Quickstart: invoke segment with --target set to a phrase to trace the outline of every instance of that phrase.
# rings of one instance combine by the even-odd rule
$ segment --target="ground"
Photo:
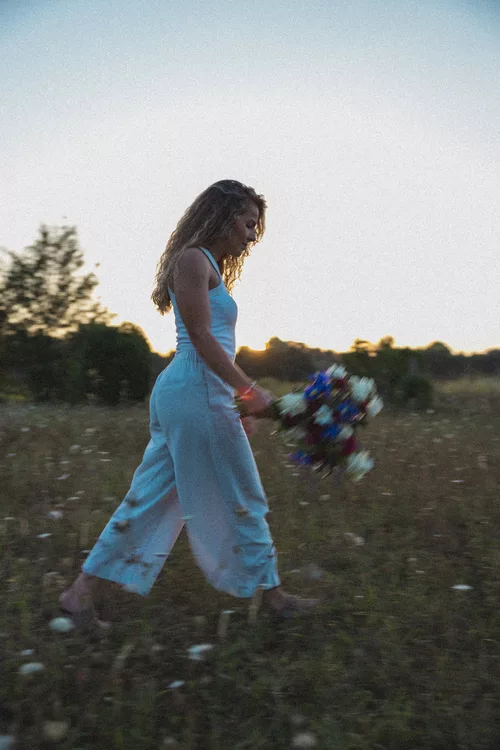
[[[345,750],[379,749],[497,748],[500,741],[500,535],[500,389],[494,381],[480,388],[465,382],[440,388],[433,412],[383,411],[360,436],[377,466],[359,485],[348,485],[335,476],[323,479],[290,465],[283,442],[264,421],[253,445],[271,508],[269,521],[277,547],[284,586],[292,592],[321,597],[322,603],[315,617],[279,624],[264,612],[249,612],[248,602],[213,592],[193,563],[184,537],[180,540],[150,596],[145,599],[105,586],[99,598],[104,616],[114,621],[111,632],[98,641],[76,632],[53,632],[48,625],[58,614],[57,595],[76,574],[84,557],[126,490],[148,439],[146,406],[118,408],[0,405],[1,587],[0,630],[0,733],[16,739],[18,749],[53,747],[84,750],[119,748],[177,748],[181,750],[244,750],[312,747]],[[42,672],[20,675],[23,663],[42,663]],[[212,645],[193,661],[191,646]]]

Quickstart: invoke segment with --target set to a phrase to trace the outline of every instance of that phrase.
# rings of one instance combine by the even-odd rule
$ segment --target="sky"
[[[424,346],[439,339],[456,351],[479,351],[500,346],[499,303],[500,259],[500,7],[495,0],[311,0],[307,1],[170,0],[0,0],[0,246],[19,252],[36,238],[40,224],[76,226],[89,271],[98,263],[98,296],[109,310],[143,328],[154,350],[164,353],[175,347],[174,315],[160,316],[150,299],[156,264],[177,221],[196,196],[214,181],[231,177],[250,185],[267,198],[267,234],[247,260],[234,294],[239,308],[237,344],[261,349],[272,336],[345,352],[357,337],[374,342],[391,334],[399,346]]]

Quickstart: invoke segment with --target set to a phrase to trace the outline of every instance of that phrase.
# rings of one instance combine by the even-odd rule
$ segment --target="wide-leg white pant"
[[[234,405],[232,389],[212,372],[195,351],[177,353],[172,363],[158,376],[150,400],[150,440],[141,463],[134,474],[129,491],[103,531],[82,567],[86,573],[117,582],[142,595],[148,594],[181,530],[185,525],[190,546],[197,562],[209,582],[216,588],[239,597],[251,597],[258,587],[268,589],[279,585],[276,553],[265,517],[268,507],[251,448]]]

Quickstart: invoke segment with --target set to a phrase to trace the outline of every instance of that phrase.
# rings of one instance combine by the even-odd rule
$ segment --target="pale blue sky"
[[[110,310],[142,327],[156,350],[166,352],[175,346],[173,317],[161,317],[150,302],[155,266],[168,236],[186,207],[210,182],[227,177],[250,183],[268,199],[268,232],[247,262],[235,294],[240,309],[238,344],[260,347],[272,336],[339,350],[347,349],[356,336],[374,341],[390,333],[399,345],[425,345],[439,338],[457,350],[479,350],[500,345],[497,307],[500,276],[500,12],[494,2],[377,0],[309,0],[177,2],[113,0],[0,1],[0,144],[0,245],[19,251],[35,238],[40,223],[76,223],[88,263],[99,262],[99,295]]]

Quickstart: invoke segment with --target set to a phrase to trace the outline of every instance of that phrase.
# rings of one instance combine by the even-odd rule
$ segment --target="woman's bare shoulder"
[[[185,249],[178,261],[174,273],[174,289],[183,283],[208,285],[208,281],[211,271],[211,267],[209,261],[199,247],[192,246]]]

